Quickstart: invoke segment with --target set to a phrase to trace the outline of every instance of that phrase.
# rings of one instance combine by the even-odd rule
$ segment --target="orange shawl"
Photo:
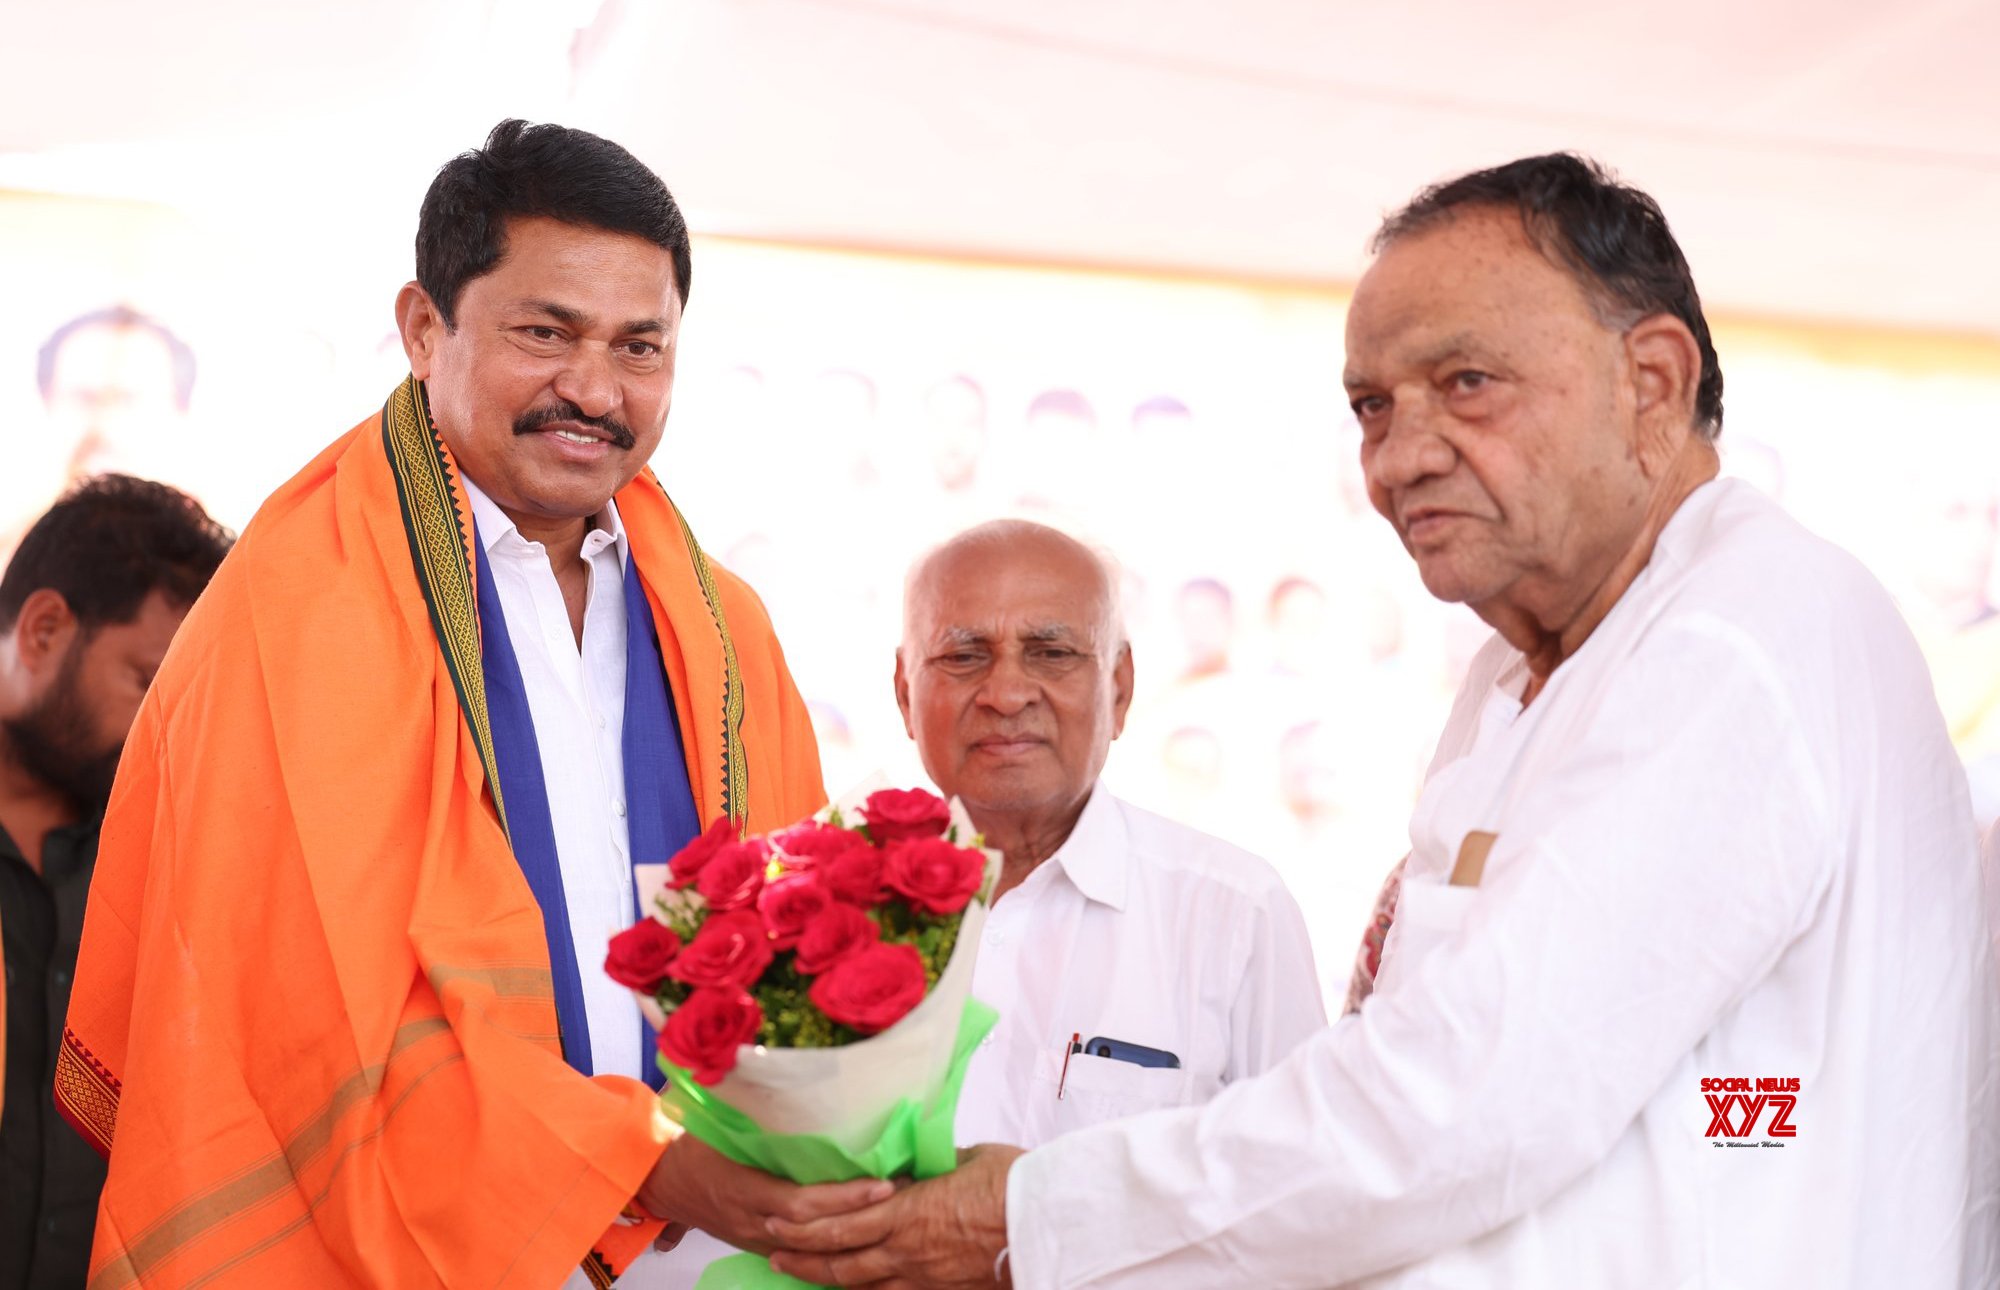
[[[57,1082],[58,1105],[110,1160],[92,1257],[91,1290],[165,1284],[555,1287],[578,1262],[602,1285],[658,1230],[616,1224],[665,1142],[654,1094],[632,1078],[579,1076],[561,1058],[542,919],[494,809],[472,580],[469,509],[416,381],[405,381],[387,407],[333,444],[265,504],[186,621],[131,733],[104,826]],[[659,632],[698,808],[759,832],[805,816],[825,801],[813,732],[761,605],[745,585],[709,565],[650,470],[616,497]]]

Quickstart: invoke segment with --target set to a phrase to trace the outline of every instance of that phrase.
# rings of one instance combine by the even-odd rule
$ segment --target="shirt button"
[[[616,816],[621,819],[625,817],[626,813],[625,804],[622,799],[614,799],[613,806]]]
[[[607,724],[606,718],[602,714],[598,714],[595,719],[597,728],[601,730],[605,728]]]
[[[990,1030],[980,1041],[980,1047],[989,1047],[994,1041],[994,1035]]]
[[[988,944],[997,945],[1004,943],[1005,938],[1004,933],[998,930],[988,930],[984,938]]]

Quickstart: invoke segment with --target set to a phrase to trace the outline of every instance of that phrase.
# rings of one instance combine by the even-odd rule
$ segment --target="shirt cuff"
[[[1047,1161],[1055,1152],[1044,1146],[1018,1157],[1009,1170],[1006,1191],[1006,1210],[1008,1265],[1015,1290],[1036,1290],[1057,1285],[1056,1272],[1059,1261],[1054,1233],[1035,1211],[1033,1196],[1046,1193],[1046,1186],[1039,1181],[1050,1176]]]

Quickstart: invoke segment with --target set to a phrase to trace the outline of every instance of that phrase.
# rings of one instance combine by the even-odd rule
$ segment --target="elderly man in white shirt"
[[[1531,158],[1440,185],[1388,222],[1349,312],[1347,374],[1372,501],[1400,534],[1433,595],[1471,605],[1499,634],[1472,664],[1415,813],[1401,894],[1372,996],[1266,1076],[1230,1087],[1205,1106],[1104,1126],[1027,1153],[982,1147],[953,1173],[864,1211],[777,1230],[780,1267],[836,1284],[1206,1287],[1990,1287],[2000,1283],[2000,1021],[1967,790],[1914,641],[1875,579],[1745,484],[1717,481],[1722,378],[1687,266],[1654,202],[1577,157]]]
[[[1298,907],[1271,866],[1247,852],[1118,800],[1097,781],[1132,695],[1134,668],[1117,605],[1115,578],[1094,552],[1056,529],[1007,519],[968,530],[918,561],[906,586],[904,639],[897,655],[896,697],[930,779],[946,794],[957,796],[1004,863],[978,962],[974,992],[1001,1016],[970,1067],[958,1107],[959,1140],[1036,1147],[1068,1131],[1152,1109],[1197,1104],[1233,1082],[1266,1070],[1326,1023],[1308,938]]]

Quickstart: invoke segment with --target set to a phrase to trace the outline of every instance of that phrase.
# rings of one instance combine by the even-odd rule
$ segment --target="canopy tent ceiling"
[[[183,202],[338,204],[407,226],[428,170],[504,113],[562,119],[616,136],[663,172],[700,230],[811,242],[1309,281],[1352,280],[1378,216],[1427,180],[1524,153],[1567,147],[1590,151],[1658,195],[1675,222],[1712,307],[1734,312],[2000,334],[2000,75],[2000,7],[1987,0],[1910,0],[1900,5],[1689,0],[1673,12],[1576,0],[1351,2],[1347,0],[466,0],[345,0],[339,5],[203,0],[169,8],[138,0],[6,1],[0,32],[12,57],[0,88],[0,185],[115,193]]]

